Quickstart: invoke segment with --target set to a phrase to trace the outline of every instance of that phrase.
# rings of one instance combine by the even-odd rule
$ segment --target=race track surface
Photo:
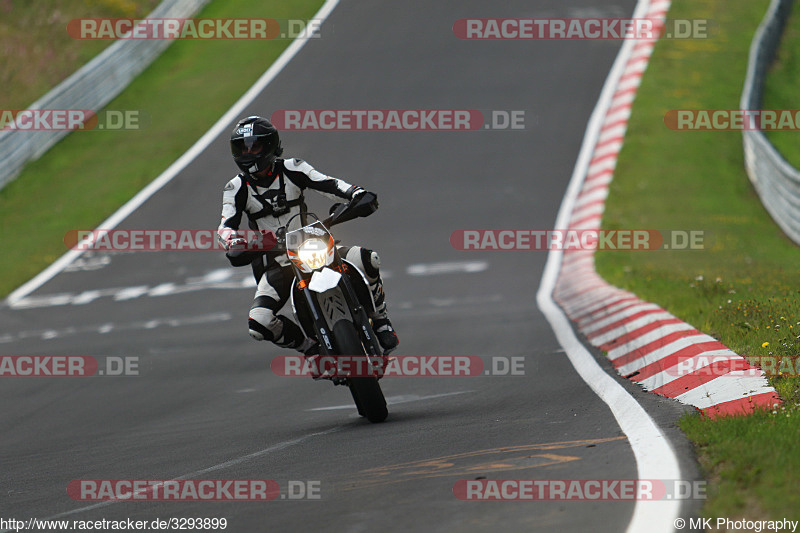
[[[637,472],[630,446],[608,409],[576,374],[536,306],[535,297],[547,252],[460,252],[448,243],[453,230],[487,228],[551,229],[575,161],[586,124],[620,44],[616,41],[465,41],[454,36],[452,22],[463,17],[630,17],[634,1],[519,0],[495,5],[482,1],[403,2],[343,0],[322,27],[323,38],[309,42],[243,114],[269,114],[278,109],[440,109],[525,110],[524,131],[367,132],[283,132],[285,156],[305,158],[318,169],[379,193],[381,208],[374,216],[334,228],[337,237],[381,252],[391,316],[401,339],[398,355],[478,355],[490,366],[492,357],[524,357],[523,376],[388,378],[381,381],[391,409],[387,422],[375,426],[356,416],[348,390],[303,378],[278,377],[270,369],[270,359],[288,352],[249,338],[246,323],[253,292],[247,269],[231,269],[220,252],[86,253],[75,268],[57,276],[30,295],[42,304],[26,309],[0,308],[0,351],[6,355],[76,355],[138,357],[140,376],[76,378],[2,378],[0,516],[22,518],[63,516],[79,520],[227,517],[230,531],[562,531],[624,531],[634,502],[464,502],[452,495],[455,481],[474,478],[633,479]],[[67,497],[66,486],[74,479],[172,479],[176,478],[275,479],[285,492],[289,480],[319,482],[320,500],[253,502],[81,502]],[[236,171],[228,153],[227,132],[122,224],[121,228],[214,228],[218,222],[222,186]],[[460,271],[432,272],[425,264],[471,262]],[[51,296],[64,293],[72,297],[63,306]],[[314,198],[311,206],[323,212],[328,203]]]

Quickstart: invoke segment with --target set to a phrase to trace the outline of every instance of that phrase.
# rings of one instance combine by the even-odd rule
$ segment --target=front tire
[[[376,377],[370,376],[368,377],[352,377],[348,379],[350,390],[357,408],[360,415],[365,416],[370,422],[377,423],[384,421],[389,414],[383,393]],[[353,324],[346,320],[340,320],[333,328],[334,338],[341,355],[352,356],[362,355],[366,356],[363,346]]]

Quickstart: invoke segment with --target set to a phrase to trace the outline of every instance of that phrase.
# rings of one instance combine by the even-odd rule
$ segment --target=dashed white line
[[[14,334],[7,334],[0,336],[0,344],[5,344],[26,339],[37,338],[44,340],[50,340],[72,335],[99,334],[107,334],[112,331],[128,331],[159,328],[160,327],[180,327],[227,321],[232,319],[232,315],[228,313],[214,313],[202,315],[183,317],[172,317],[153,319],[122,324],[106,323],[81,327],[72,326],[60,329],[32,330],[24,331]]]

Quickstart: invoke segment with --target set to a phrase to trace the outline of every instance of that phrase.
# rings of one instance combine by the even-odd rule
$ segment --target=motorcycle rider
[[[222,218],[218,231],[219,240],[227,250],[246,243],[238,231],[242,220],[242,213],[247,213],[251,229],[275,233],[293,216],[300,212],[304,189],[312,189],[331,199],[349,201],[365,193],[365,189],[319,172],[306,162],[296,158],[280,158],[283,152],[278,130],[265,118],[253,115],[240,120],[232,131],[230,142],[233,158],[241,172],[226,184],[223,191]],[[300,327],[292,320],[278,313],[288,299],[293,281],[293,274],[285,254],[276,252],[267,252],[252,264],[258,285],[248,319],[249,334],[256,340],[268,340],[281,347],[292,348],[309,355],[319,353],[319,347],[315,340],[307,338]],[[394,349],[399,341],[388,317],[380,272],[380,258],[376,252],[362,247],[339,247],[339,252],[365,274],[377,313],[373,317],[373,328],[384,351]]]

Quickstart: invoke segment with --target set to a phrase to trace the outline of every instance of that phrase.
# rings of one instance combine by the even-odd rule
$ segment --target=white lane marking
[[[292,42],[246,93],[186,152],[128,202],[97,227],[106,229],[114,228],[169,182],[199,155],[242,114],[304,46],[310,37],[297,36]],[[70,250],[36,276],[14,291],[6,298],[10,305],[25,297],[61,272],[85,252],[81,250]],[[312,18],[322,24],[337,5],[340,0],[326,0],[324,4]]]
[[[92,302],[98,298],[102,295],[101,291],[97,290],[86,290],[76,297],[72,299],[71,303],[74,305],[82,305],[87,304]]]
[[[602,369],[592,355],[578,340],[566,316],[552,299],[563,255],[562,251],[550,250],[537,295],[537,302],[576,371],[592,390],[606,403],[628,439],[635,458],[639,479],[681,479],[681,472],[676,454],[666,437],[641,405],[612,377]],[[590,161],[618,82],[627,66],[635,41],[625,40],[603,87],[601,95],[588,124],[577,162],[553,227],[567,227],[577,197],[582,187]],[[680,516],[681,504],[675,500],[647,502],[639,499],[634,505],[633,515],[627,529],[627,533],[648,532],[674,532],[674,519]],[[632,18],[645,18],[650,6],[649,0],[639,0]]]
[[[231,278],[220,281],[213,280],[222,277],[212,271],[213,277],[206,279],[206,276],[187,279],[183,284],[168,282],[151,287],[146,285],[130,287],[123,287],[87,290],[80,293],[63,293],[39,296],[30,296],[8,303],[11,309],[25,309],[71,305],[81,305],[91,303],[102,297],[111,297],[115,301],[129,301],[143,296],[152,297],[159,297],[211,289],[255,289],[256,285],[253,276],[249,272],[236,278]]]
[[[146,286],[139,286],[124,288],[120,290],[120,291],[113,295],[114,301],[124,301],[132,299],[135,299],[148,293],[150,287]],[[28,299],[24,299],[16,303],[19,304]]]
[[[238,465],[245,462],[262,457],[276,451],[280,451],[302,443],[315,437],[328,435],[341,430],[343,426],[331,428],[331,429],[310,434],[290,440],[279,443],[259,451],[243,456],[206,468],[171,478],[169,481],[174,481],[193,478]],[[108,506],[130,500],[119,500],[109,500],[103,501],[90,505],[61,513],[49,517],[46,519],[55,519]]]
[[[101,334],[106,334],[112,331],[132,331],[148,329],[154,329],[160,327],[179,327],[220,322],[231,320],[233,316],[229,313],[214,313],[204,315],[160,318],[123,324],[106,323],[82,327],[69,327],[57,330],[53,329],[24,331],[14,334],[7,334],[0,336],[0,344],[10,343],[27,339],[36,338],[43,340],[48,340],[72,335]]]
[[[386,398],[387,405],[395,405],[405,403],[432,399],[457,395],[468,393],[474,391],[469,390],[467,391],[460,391],[423,396],[415,395],[404,395],[394,396]],[[355,405],[351,403],[341,405],[308,409],[306,411],[327,411],[332,410],[355,409]]]
[[[153,286],[142,285],[129,287],[118,287],[102,289],[92,289],[77,293],[61,293],[37,296],[28,296],[6,304],[12,309],[28,309],[72,305],[83,305],[92,303],[101,298],[111,298],[118,303],[144,297],[161,297],[205,290],[234,290],[247,289],[254,290],[256,286],[253,276],[249,271],[243,274],[239,272],[234,272],[232,268],[211,271],[205,275],[187,278],[183,283],[166,282]],[[464,299],[439,299],[431,298],[428,303],[434,306],[447,306],[459,303],[470,303]],[[446,272],[442,271],[425,274],[430,275]],[[382,273],[382,279],[390,277]],[[493,299],[496,297],[492,296],[487,298]]]
[[[175,294],[177,285],[171,282],[162,283],[153,288],[148,291],[148,296],[161,296]]]
[[[414,276],[420,276],[439,275],[457,273],[475,273],[487,270],[488,266],[488,262],[484,261],[458,261],[454,262],[442,262],[436,263],[416,264],[408,266],[406,270],[407,274]]]

